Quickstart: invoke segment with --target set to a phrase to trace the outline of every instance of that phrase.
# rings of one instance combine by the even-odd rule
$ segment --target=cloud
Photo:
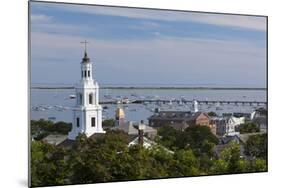
[[[76,26],[78,25],[71,24],[59,23],[53,18],[55,17],[45,15],[43,14],[31,14],[30,21],[31,19],[31,30],[34,31],[38,32],[55,33],[66,34],[64,33],[71,34],[79,34],[87,32],[91,32],[95,31],[95,28],[93,26],[79,25],[79,27]]]
[[[53,17],[42,14],[31,14],[30,19],[31,17],[31,22],[34,23],[47,23],[51,21],[53,19],[51,18]]]
[[[108,15],[113,16],[118,16],[130,18],[144,19],[166,21],[173,21],[192,22],[196,22],[226,27],[235,27],[239,28],[256,30],[261,31],[266,31],[266,17],[258,16],[233,15],[225,14],[218,14],[206,13],[194,12],[174,11],[170,11],[147,9],[125,8],[115,7],[97,6],[75,5],[54,4],[52,5],[45,5],[50,8],[57,9],[64,11],[83,13],[90,14]]]

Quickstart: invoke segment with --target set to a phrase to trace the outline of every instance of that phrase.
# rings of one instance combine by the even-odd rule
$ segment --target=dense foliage
[[[267,134],[263,134],[259,135],[254,135],[250,136],[246,143],[245,149],[246,153],[252,157],[257,158],[267,159],[267,154],[268,156],[267,149],[267,144],[268,146],[267,138]]]
[[[167,147],[156,146],[152,149],[147,149],[140,145],[136,145],[128,147],[129,137],[127,134],[121,131],[109,131],[105,134],[99,135],[93,138],[88,138],[84,135],[79,135],[71,148],[55,146],[39,141],[33,141],[31,147],[31,164],[32,186],[41,186],[66,184],[87,183],[128,180],[162,178],[173,177],[194,176],[210,174],[238,173],[244,172],[267,171],[267,165],[266,160],[258,157],[252,160],[247,160],[240,157],[240,149],[239,145],[232,143],[221,152],[221,157],[217,158],[213,151],[215,145],[218,141],[210,131],[208,127],[196,127],[189,128],[182,132],[169,127],[166,127],[159,130],[159,135],[156,141]]]
[[[52,121],[41,119],[39,120],[31,120],[31,134],[35,140],[40,140],[46,136],[52,133],[53,134],[69,134],[67,133],[71,130],[72,124],[70,123],[66,123],[61,121],[55,123]]]
[[[40,120],[31,120],[31,134],[35,140],[40,140],[50,134],[60,134],[67,135],[69,131],[70,132],[72,127],[72,123],[68,123],[60,121],[59,122],[55,122],[48,120],[42,119],[38,119]],[[102,122],[104,128],[109,128],[114,126],[114,119],[107,119]]]
[[[239,130],[240,134],[250,133],[259,132],[260,132],[260,129],[258,125],[254,123],[250,122],[247,123],[239,125]]]
[[[208,152],[208,145],[214,145],[218,143],[218,139],[211,131],[209,127],[205,126],[192,126],[185,129],[184,131],[176,130],[170,126],[164,126],[158,129],[158,133],[159,137],[157,138],[157,142],[162,145],[172,150],[181,149],[192,149],[198,151],[195,153]]]
[[[105,128],[105,129],[113,127],[115,124],[115,120],[113,119],[107,119],[103,121],[102,124],[103,128]]]
[[[208,116],[214,117],[218,115],[214,112],[212,111],[210,111],[209,113],[208,111]]]

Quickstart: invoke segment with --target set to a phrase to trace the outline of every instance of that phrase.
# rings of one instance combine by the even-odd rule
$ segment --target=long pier
[[[135,100],[114,100],[100,101],[100,104],[142,104],[192,104],[193,102],[193,100],[187,100],[181,99],[183,100],[177,99],[170,100],[166,99],[139,99]],[[252,105],[267,105],[267,102],[263,101],[242,101],[234,100],[236,101],[226,100],[198,100],[196,101],[200,104],[223,104],[242,105],[247,105],[247,104],[251,106]]]
[[[128,86],[101,86],[100,89],[123,89],[125,90],[130,89],[139,90],[137,89],[144,90],[157,89],[162,90],[160,89],[169,90],[210,90],[266,90],[266,88],[256,88],[238,87],[197,87],[179,86],[161,86],[157,87],[149,86],[138,86],[134,87]],[[75,86],[31,86],[31,89],[47,89],[45,90],[52,89],[75,89]]]

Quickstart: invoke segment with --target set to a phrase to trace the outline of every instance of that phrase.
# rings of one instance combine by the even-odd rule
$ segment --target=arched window
[[[93,104],[93,94],[91,92],[89,95],[89,104]]]
[[[84,77],[87,77],[87,73],[85,69],[84,73]]]
[[[90,77],[90,70],[88,70],[88,77]]]

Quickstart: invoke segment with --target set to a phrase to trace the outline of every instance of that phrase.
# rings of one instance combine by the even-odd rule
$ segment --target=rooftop
[[[42,141],[49,143],[49,144],[58,145],[60,144],[67,139],[67,135],[55,134],[51,134],[42,139]]]

